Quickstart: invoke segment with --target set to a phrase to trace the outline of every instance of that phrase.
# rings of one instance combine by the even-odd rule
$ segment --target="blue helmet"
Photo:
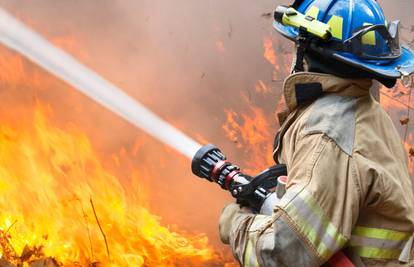
[[[330,37],[328,41],[320,41],[310,46],[310,49],[356,68],[364,70],[382,78],[395,79],[414,73],[414,55],[407,45],[400,45],[399,36],[399,21],[387,22],[382,9],[375,0],[297,0],[293,3],[292,7],[308,18],[322,22],[330,26]],[[274,28],[284,36],[292,40],[297,41],[300,34],[300,27],[296,27],[285,24],[275,19]]]

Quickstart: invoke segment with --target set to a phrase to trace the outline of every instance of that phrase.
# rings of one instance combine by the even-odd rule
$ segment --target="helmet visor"
[[[401,48],[399,40],[399,21],[394,21],[384,25],[366,25],[354,32],[351,38],[345,40],[344,44],[348,51],[360,58],[364,59],[381,60],[395,59],[401,57]]]

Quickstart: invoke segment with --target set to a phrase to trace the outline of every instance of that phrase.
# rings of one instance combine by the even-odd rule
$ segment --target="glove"
[[[225,244],[229,244],[230,240],[230,233],[234,223],[237,223],[236,219],[238,215],[245,214],[252,214],[252,210],[251,209],[247,207],[243,207],[241,208],[238,204],[234,203],[230,203],[225,206],[222,211],[219,221],[219,232],[221,241]]]
[[[219,221],[219,232],[221,241],[225,244],[229,244],[230,234],[231,229],[234,219],[236,216],[240,211],[240,207],[238,204],[234,203],[230,203],[225,206],[222,211]]]

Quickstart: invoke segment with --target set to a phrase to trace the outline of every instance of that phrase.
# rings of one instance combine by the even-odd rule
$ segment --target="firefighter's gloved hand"
[[[219,232],[221,241],[225,244],[229,244],[230,232],[233,224],[238,214],[243,213],[251,213],[250,209],[245,207],[241,208],[238,204],[234,203],[230,203],[225,206],[222,211],[219,221]]]

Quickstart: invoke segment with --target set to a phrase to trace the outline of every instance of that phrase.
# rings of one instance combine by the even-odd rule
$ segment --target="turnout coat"
[[[230,245],[237,260],[244,266],[320,266],[324,264],[339,251],[343,251],[356,266],[414,266],[412,243],[414,228],[414,199],[412,183],[407,170],[407,154],[392,121],[376,100],[370,95],[371,80],[349,80],[326,74],[303,72],[294,74],[286,79],[284,85],[284,95],[288,109],[280,117],[282,124],[277,137],[274,153],[275,162],[287,165],[288,173],[287,191],[270,216],[243,212],[234,204],[226,206],[220,220],[220,232],[222,240]]]

